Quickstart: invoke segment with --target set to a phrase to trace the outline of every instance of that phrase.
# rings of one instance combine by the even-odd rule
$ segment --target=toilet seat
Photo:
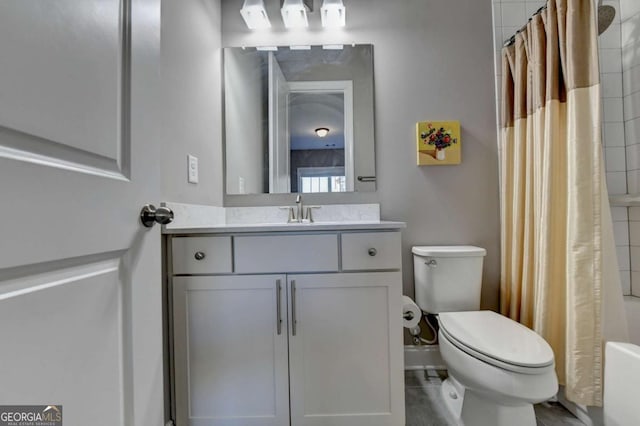
[[[528,328],[508,318],[491,311],[442,312],[439,316],[440,331],[450,343],[460,350],[484,362],[505,370],[525,374],[543,374],[554,367],[554,357],[552,349],[544,339]]]

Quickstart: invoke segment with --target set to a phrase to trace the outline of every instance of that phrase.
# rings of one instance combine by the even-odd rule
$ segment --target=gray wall
[[[496,308],[499,284],[499,215],[497,141],[496,137],[491,4],[490,0],[409,0],[399,1],[377,0],[347,0],[347,28],[340,31],[322,30],[317,11],[310,16],[310,28],[306,31],[284,31],[276,2],[267,1],[273,29],[260,32],[249,32],[239,15],[240,1],[222,0],[222,46],[279,44],[370,43],[374,44],[377,191],[372,193],[340,194],[305,196],[308,203],[339,203],[380,202],[383,219],[405,221],[408,227],[403,233],[403,269],[405,294],[413,295],[412,245],[459,244],[475,244],[486,248],[483,288],[483,307]],[[416,167],[415,129],[416,121],[430,120],[460,120],[462,127],[462,164],[457,166]],[[293,201],[294,195],[225,196],[225,205],[284,204]],[[319,10],[320,1],[316,0],[315,11]]]
[[[238,194],[246,193],[250,194],[263,192],[264,186],[264,175],[263,170],[264,152],[269,146],[263,142],[269,137],[263,133],[263,87],[261,75],[261,66],[262,62],[259,56],[243,54],[244,51],[229,49],[224,52],[225,113],[226,162],[234,167],[227,167],[227,178],[226,183],[227,193]],[[244,191],[240,192],[239,178],[243,178],[245,183]]]
[[[198,204],[223,205],[221,132],[222,106],[221,95],[220,0],[164,0],[162,4],[161,51],[163,111],[162,122],[157,124],[162,128],[162,177],[163,199],[178,202]],[[187,153],[199,158],[199,184],[187,184]]]

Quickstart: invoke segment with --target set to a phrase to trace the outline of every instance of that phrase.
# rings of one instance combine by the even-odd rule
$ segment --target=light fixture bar
[[[284,0],[281,10],[283,21],[286,28],[303,28],[308,27],[307,8],[303,0]]]
[[[344,27],[346,24],[346,9],[344,5],[342,0],[324,0],[321,9],[321,18],[322,26],[326,28],[333,28]]]
[[[277,51],[279,47],[275,46],[257,46],[256,49],[258,51]]]
[[[271,24],[268,17],[263,0],[245,0],[240,12],[246,24],[249,29],[261,29],[270,28]]]

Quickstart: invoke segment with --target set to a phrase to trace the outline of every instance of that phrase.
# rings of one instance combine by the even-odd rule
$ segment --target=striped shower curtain
[[[601,152],[600,93],[598,63],[597,31],[594,3],[590,0],[549,0],[546,9],[535,15],[526,27],[515,36],[515,43],[502,50],[502,101],[500,143],[501,217],[501,312],[535,330],[549,342],[555,353],[557,374],[569,400],[586,405],[602,405],[603,292],[616,286],[622,302]]]

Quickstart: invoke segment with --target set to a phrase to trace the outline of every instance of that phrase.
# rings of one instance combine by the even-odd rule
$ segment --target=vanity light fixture
[[[292,45],[288,47],[291,49],[289,50],[311,50],[311,46],[309,45]]]
[[[271,24],[268,17],[263,0],[245,0],[240,12],[246,24],[249,29],[261,29],[270,28]]]
[[[324,0],[321,9],[321,18],[322,26],[326,28],[333,28],[344,27],[346,23],[345,14],[346,14],[346,10],[342,0]]]
[[[279,47],[275,46],[257,46],[256,49],[258,51],[277,51]]]
[[[318,137],[322,138],[326,137],[329,132],[329,129],[325,127],[315,128],[315,132]]]
[[[283,21],[286,28],[303,28],[308,27],[308,22],[307,13],[310,9],[303,0],[284,0],[281,10]]]
[[[321,47],[325,50],[343,50],[343,47],[345,47],[341,44],[326,44]]]

